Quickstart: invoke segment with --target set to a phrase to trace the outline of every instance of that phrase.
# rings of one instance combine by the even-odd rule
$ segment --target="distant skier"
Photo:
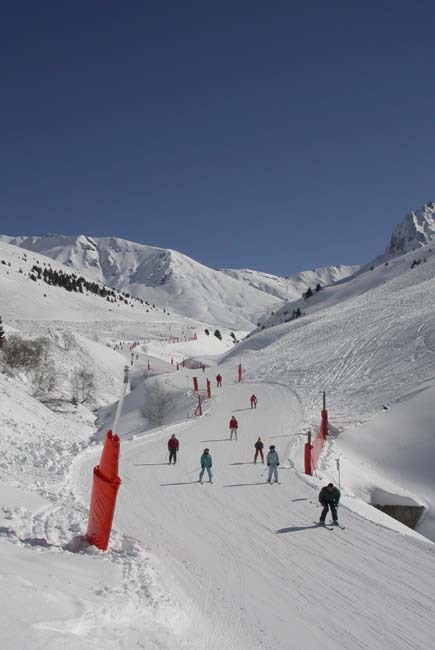
[[[179,449],[179,442],[174,433],[172,435],[168,442],[169,458],[169,464],[171,464],[171,460],[173,460],[173,464],[175,465],[177,458],[177,453]]]
[[[251,409],[252,408],[256,408],[257,404],[257,398],[255,394],[252,394],[250,398]]]
[[[147,369],[149,372],[151,368],[150,367],[150,362],[148,359],[147,364]]]
[[[320,517],[320,521],[318,522],[322,525],[325,525],[325,519],[329,509],[330,509],[334,524],[338,526],[338,521],[337,510],[340,498],[340,492],[338,488],[333,485],[333,483],[330,483],[322,488],[319,494],[319,501],[323,507]]]
[[[233,415],[230,420],[229,424],[230,434],[230,440],[232,440],[234,435],[236,441],[237,441],[237,437],[238,425],[237,419]]]
[[[199,477],[199,482],[202,483],[203,481],[203,477],[205,470],[207,471],[210,483],[212,483],[212,475],[211,471],[212,465],[212,458],[209,453],[209,449],[206,448],[200,458],[201,470]]]
[[[255,462],[256,464],[258,455],[260,455],[261,459],[261,462],[264,463],[264,456],[263,451],[264,445],[259,436],[258,439],[254,446],[255,446],[254,464]]]
[[[220,374],[219,373],[216,377],[216,383],[217,387],[221,387],[222,385],[222,378]]]
[[[279,465],[279,457],[274,445],[269,446],[269,451],[266,458],[267,465],[269,468],[267,483],[272,483],[272,474],[274,477],[274,482],[278,482],[278,472],[277,468]]]

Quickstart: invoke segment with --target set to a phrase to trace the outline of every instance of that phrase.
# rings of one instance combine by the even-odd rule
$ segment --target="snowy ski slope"
[[[13,329],[27,333],[68,327],[86,343],[89,357],[100,369],[101,395],[112,401],[115,388],[107,379],[129,359],[128,345],[118,353],[100,344],[118,340],[124,329],[126,340],[147,339],[133,368],[135,377],[120,426],[123,434],[120,470],[122,480],[110,550],[104,555],[92,549],[78,551],[86,525],[92,467],[98,462],[101,446],[86,443],[95,429],[89,412],[67,417],[51,412],[30,396],[26,377],[0,374],[2,460],[0,464],[0,620],[7,650],[58,649],[60,644],[68,650],[108,649],[229,650],[338,650],[430,650],[435,636],[435,550],[433,533],[435,424],[432,407],[435,384],[435,259],[427,247],[417,252],[422,263],[410,269],[415,251],[320,292],[305,307],[305,317],[264,328],[225,354],[225,345],[218,351],[214,337],[201,336],[196,349],[189,343],[188,353],[207,362],[206,372],[174,369],[170,357],[185,354],[188,348],[164,342],[158,314],[140,318],[134,309],[119,317],[101,311],[94,299],[71,305],[55,287],[46,291],[54,319],[45,318],[36,283],[0,274],[0,314],[5,315],[13,304]],[[332,433],[316,476],[309,479],[301,472],[304,432],[318,425],[322,390],[326,390]],[[341,458],[343,497],[338,516],[345,529],[317,529],[317,491],[327,480],[337,480],[335,458]],[[380,492],[410,500],[427,508],[417,534],[368,505]],[[266,485],[263,465],[253,465],[253,445],[259,434],[267,445],[275,444],[280,455],[280,485]],[[202,386],[220,370],[224,388],[214,391],[203,418],[192,418],[191,377],[197,373]],[[156,381],[170,397],[162,425],[151,424],[140,400]],[[199,456],[207,446],[214,460],[214,484],[198,485]],[[174,431],[182,444],[178,464],[169,468],[165,444]],[[229,441],[228,421],[232,413],[240,420],[239,441]],[[99,425],[104,429],[112,423],[113,407],[101,409]],[[235,384],[237,363],[244,366],[244,383]],[[148,359],[161,375],[146,379]],[[252,391],[258,396],[258,409],[248,408]],[[88,316],[74,319],[75,308]],[[29,311],[21,304],[33,300]]]

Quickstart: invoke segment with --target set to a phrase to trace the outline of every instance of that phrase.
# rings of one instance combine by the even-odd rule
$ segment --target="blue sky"
[[[317,266],[367,261],[386,248],[392,229],[407,212],[435,198],[434,176],[435,130],[435,2],[387,1],[215,1],[121,2],[112,0],[66,3],[53,1],[4,3],[0,31],[0,77],[2,91],[0,133],[0,233],[13,235],[50,233],[112,235],[181,251],[212,267],[249,267],[284,275]]]

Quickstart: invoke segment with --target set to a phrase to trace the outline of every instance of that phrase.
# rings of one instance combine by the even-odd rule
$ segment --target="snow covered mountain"
[[[89,237],[82,235],[75,237],[48,234],[43,236],[25,237],[0,237],[4,241],[50,257],[97,281],[194,319],[242,330],[252,329],[262,315],[278,308],[284,301],[295,299],[311,284],[319,282],[324,285],[353,273],[359,267],[347,266],[337,266],[300,273],[287,279],[251,270],[214,270],[176,251],[136,243],[113,237]]]
[[[35,387],[53,392],[50,377],[25,367],[8,366],[4,350],[0,357],[0,622],[5,649],[58,648],[60,639],[67,650],[121,649],[158,648],[165,650],[289,650],[338,650],[427,650],[432,647],[435,630],[434,571],[435,510],[434,459],[435,251],[429,245],[359,272],[315,293],[303,302],[304,316],[252,334],[236,346],[226,345],[198,324],[198,338],[181,336],[196,324],[178,315],[118,296],[116,302],[91,291],[69,291],[67,286],[50,284],[31,271],[35,265],[67,274],[72,268],[0,241],[0,310],[6,335],[46,336],[61,410],[41,399]],[[108,553],[102,553],[85,543],[93,469],[101,458],[97,434],[112,425],[125,364],[131,364],[131,380],[120,418],[122,478]],[[317,431],[324,390],[331,429],[314,477],[303,474],[306,430]],[[318,492],[330,480],[341,483],[340,528],[318,529]],[[278,448],[280,485],[267,485],[264,466],[252,463],[256,437]],[[95,374],[95,405],[72,406],[70,396],[77,365]],[[415,532],[373,507],[407,505],[424,510]],[[213,457],[213,484],[198,485],[199,456],[207,444]],[[212,398],[204,402],[203,417],[193,415],[198,397],[191,392],[193,375],[202,385],[211,378]],[[175,431],[182,450],[175,466],[167,465],[167,440]],[[239,420],[239,441],[228,440],[228,416],[234,412]],[[204,372],[176,365],[183,357],[205,362]],[[255,391],[259,408],[249,409],[249,396]],[[215,389],[216,372],[223,376],[223,388]],[[243,382],[235,381],[239,362],[243,368]]]
[[[231,270],[233,269],[223,269],[223,272],[232,277],[240,280],[261,291],[268,293],[280,299],[285,301],[298,299],[309,286],[314,287],[319,283],[322,287],[334,283],[355,273],[361,266],[355,265],[338,265],[304,271],[285,278],[253,270],[247,269]]]
[[[420,209],[407,214],[403,221],[397,225],[392,234],[390,243],[385,253],[386,258],[390,258],[398,256],[419,248],[432,242],[435,238],[435,202],[429,202]]]

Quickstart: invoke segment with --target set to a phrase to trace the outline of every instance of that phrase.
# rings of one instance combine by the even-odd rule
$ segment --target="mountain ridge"
[[[153,302],[189,317],[209,323],[213,322],[240,330],[249,330],[255,327],[260,317],[276,309],[289,300],[296,299],[311,284],[319,282],[324,285],[353,274],[359,267],[339,265],[302,272],[286,278],[251,270],[212,269],[175,250],[146,245],[115,237],[94,237],[86,235],[70,236],[49,233],[41,236],[1,236],[0,240],[31,251],[45,255],[95,280],[120,291],[127,291],[136,297]]]

